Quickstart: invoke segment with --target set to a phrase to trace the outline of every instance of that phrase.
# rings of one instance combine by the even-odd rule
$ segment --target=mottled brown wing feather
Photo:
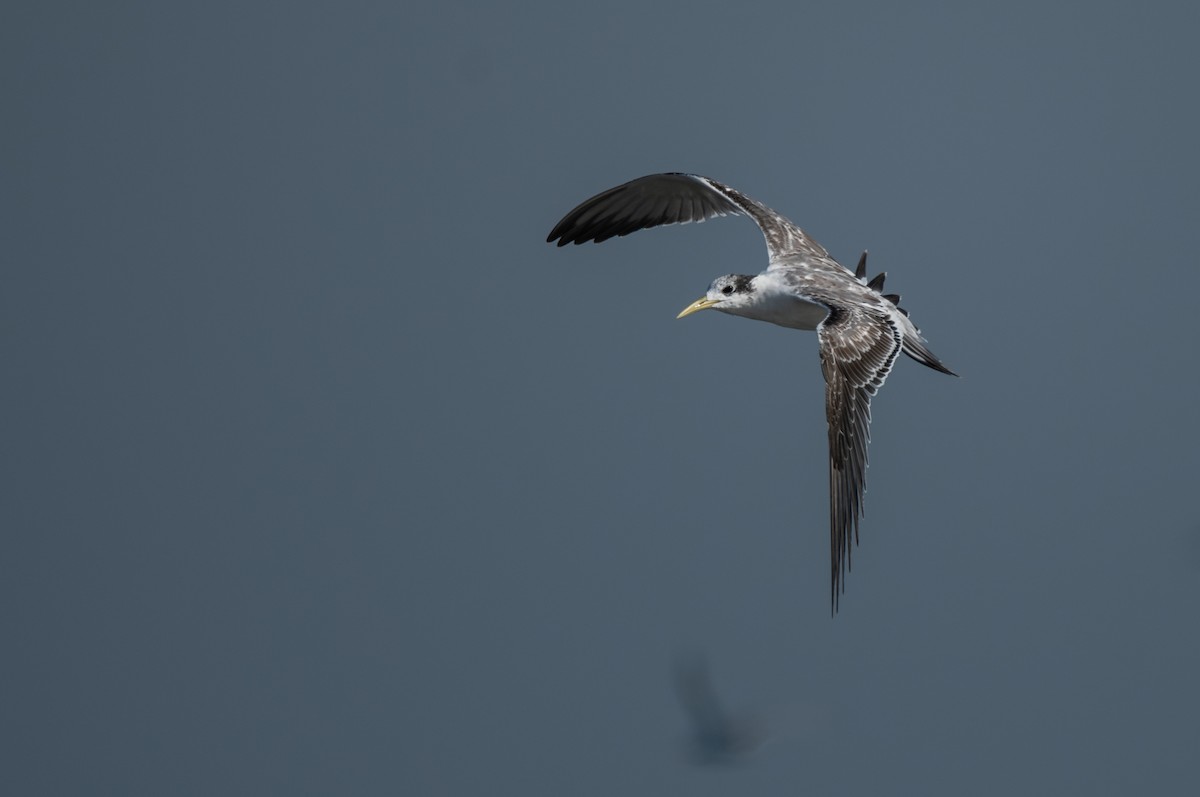
[[[835,613],[850,564],[852,541],[857,544],[859,521],[862,516],[868,460],[870,401],[884,381],[901,349],[903,335],[886,311],[875,312],[859,307],[835,307],[818,329],[821,363],[825,380],[829,444],[832,601]]]

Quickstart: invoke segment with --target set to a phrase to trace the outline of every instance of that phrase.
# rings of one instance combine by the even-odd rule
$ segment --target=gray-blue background
[[[985,11],[955,3],[253,3],[23,3],[0,12],[0,78],[3,82],[0,362],[3,368],[0,721],[6,794],[1193,794],[1196,787],[1200,584],[1196,334],[1200,13],[1194,3],[1000,3]],[[734,218],[558,251],[542,242],[553,222],[587,195],[642,174],[670,169],[707,173],[779,209],[850,266],[865,247],[960,381],[902,360],[876,402],[867,517],[839,617],[829,618],[825,429],[815,337],[712,314],[673,320],[718,273],[759,271],[766,257],[754,225]],[[670,686],[670,658],[680,648],[707,650],[722,697],[766,716],[771,739],[740,768],[696,769],[681,754],[686,723]]]

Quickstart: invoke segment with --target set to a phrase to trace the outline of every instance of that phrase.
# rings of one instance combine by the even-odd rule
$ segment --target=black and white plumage
[[[857,543],[866,482],[871,398],[883,383],[901,351],[930,368],[955,375],[931,353],[895,294],[882,294],[884,273],[867,282],[865,252],[852,273],[800,228],[770,208],[717,181],[697,175],[672,173],[646,176],[597,194],[572,210],[553,229],[546,240],[560,245],[598,242],[652,227],[705,220],[724,215],[746,215],[756,222],[765,237],[769,257],[767,269],[758,275],[725,275],[713,281],[706,294],[679,314],[680,318],[706,308],[797,329],[816,330],[826,390],[826,406],[829,431],[832,604],[835,612],[850,564],[851,538]]]

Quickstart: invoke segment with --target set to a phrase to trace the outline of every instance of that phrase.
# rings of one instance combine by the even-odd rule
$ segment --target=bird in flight
[[[748,215],[762,230],[769,256],[766,270],[756,275],[731,274],[715,278],[704,296],[681,311],[679,319],[706,308],[795,329],[816,330],[826,390],[826,411],[828,424],[832,609],[836,613],[850,563],[851,537],[857,545],[866,481],[871,400],[885,380],[900,352],[935,370],[957,377],[932,353],[895,294],[882,294],[885,273],[867,281],[865,252],[853,273],[844,267],[804,231],[772,209],[713,179],[692,174],[669,173],[644,176],[595,195],[567,213],[546,238],[560,246],[608,239],[659,226],[703,221],[723,215]]]

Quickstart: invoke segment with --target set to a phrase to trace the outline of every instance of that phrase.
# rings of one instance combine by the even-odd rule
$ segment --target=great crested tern
[[[560,246],[608,239],[659,226],[702,221],[723,215],[748,215],[763,232],[769,256],[767,269],[756,276],[732,274],[715,278],[704,296],[683,309],[678,319],[706,308],[791,328],[817,331],[821,365],[826,385],[826,411],[828,420],[831,566],[831,600],[835,614],[851,559],[851,535],[857,545],[866,481],[871,401],[901,352],[932,369],[957,377],[932,353],[895,294],[882,294],[884,273],[869,281],[865,277],[865,252],[854,273],[845,268],[804,231],[774,210],[715,180],[693,174],[669,173],[644,176],[595,195],[567,213],[546,238]]]

